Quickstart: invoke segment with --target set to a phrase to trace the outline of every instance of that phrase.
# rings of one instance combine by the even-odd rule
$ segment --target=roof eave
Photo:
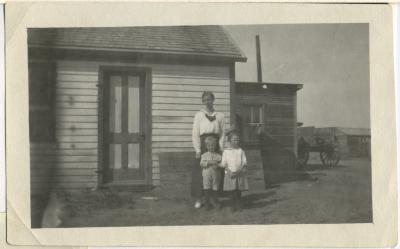
[[[267,85],[267,87],[280,86],[296,87],[296,91],[301,90],[303,88],[303,84],[293,83],[281,83],[263,82],[247,82],[241,81],[243,82],[237,81],[234,83],[239,84],[248,84],[253,85],[253,86],[258,84],[261,85]]]
[[[247,58],[240,55],[229,54],[207,53],[201,52],[179,51],[158,50],[146,49],[137,49],[115,48],[88,47],[76,46],[53,46],[38,44],[28,44],[29,48],[48,49],[62,50],[67,51],[67,50],[84,51],[89,51],[96,52],[94,51],[103,52],[124,52],[136,54],[142,54],[165,55],[190,56],[200,57],[204,57],[221,59],[234,61],[237,62],[246,62]]]
[[[226,29],[221,26],[220,26],[221,28],[224,32],[229,40],[235,47],[239,52],[241,56],[240,57],[245,59],[242,61],[239,62],[247,62],[247,59],[244,52],[243,51],[237,43],[233,38],[229,32],[225,30]]]

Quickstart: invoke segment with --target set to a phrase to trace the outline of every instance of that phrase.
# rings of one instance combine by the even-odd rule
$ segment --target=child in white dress
[[[245,153],[239,146],[239,136],[236,132],[231,132],[228,136],[228,140],[230,143],[230,148],[225,149],[222,156],[221,167],[225,168],[224,187],[224,191],[230,191],[232,199],[232,211],[241,210],[241,191],[247,190],[249,189],[247,177],[246,172],[247,161]]]

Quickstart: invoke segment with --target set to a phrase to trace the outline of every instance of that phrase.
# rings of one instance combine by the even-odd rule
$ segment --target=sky
[[[370,94],[369,87],[369,37],[368,24],[296,24],[290,25],[274,24],[272,25],[256,25],[224,26],[225,30],[229,32],[233,39],[248,59],[245,63],[236,62],[236,81],[257,81],[256,62],[255,35],[260,35],[260,41],[263,82],[303,84],[303,89],[298,91],[297,108],[298,122],[303,122],[305,126],[327,127],[332,126],[343,127],[370,128],[369,98]]]

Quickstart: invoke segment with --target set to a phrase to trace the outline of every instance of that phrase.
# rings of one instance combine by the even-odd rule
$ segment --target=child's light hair
[[[239,137],[240,139],[240,137],[239,133],[235,130],[232,130],[228,132],[227,135],[228,141],[231,141],[232,137],[235,136]]]

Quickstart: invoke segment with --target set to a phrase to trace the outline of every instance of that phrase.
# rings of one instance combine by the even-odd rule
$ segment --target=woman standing
[[[203,194],[203,189],[202,170],[200,166],[200,160],[201,156],[206,150],[204,142],[206,137],[211,136],[217,138],[219,142],[216,150],[220,153],[222,152],[224,145],[224,128],[225,124],[224,120],[224,116],[221,112],[216,112],[214,108],[214,103],[215,97],[212,92],[207,91],[202,94],[202,101],[204,108],[197,112],[194,118],[192,137],[193,145],[196,153],[195,157],[196,161],[193,166],[192,171],[191,194],[195,201],[195,208],[201,208],[201,201]]]

